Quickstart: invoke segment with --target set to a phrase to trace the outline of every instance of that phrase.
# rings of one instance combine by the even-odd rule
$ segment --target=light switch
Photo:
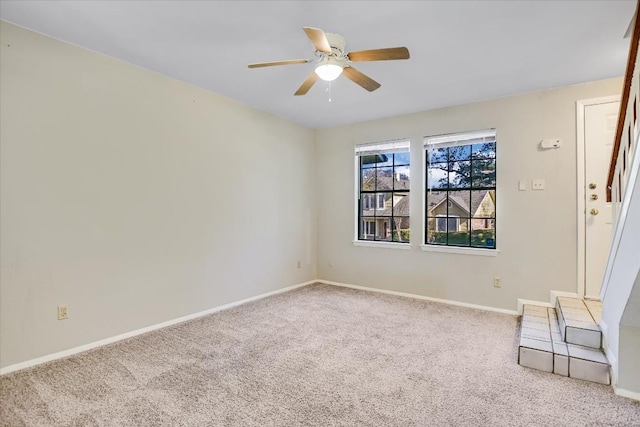
[[[518,190],[521,191],[526,191],[527,187],[526,182],[526,180],[519,180],[518,183]]]
[[[545,188],[545,180],[543,179],[534,179],[532,182],[532,189],[535,190],[544,190]]]

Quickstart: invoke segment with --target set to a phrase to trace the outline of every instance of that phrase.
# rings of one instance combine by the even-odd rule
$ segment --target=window
[[[425,244],[451,246],[496,249],[496,131],[492,130],[430,137],[424,137],[426,171],[425,236]]]
[[[382,210],[386,208],[385,201],[385,194],[381,193],[376,194],[363,194],[361,200],[362,198],[362,204],[364,209],[367,210],[373,209]]]
[[[409,140],[398,140],[356,146],[356,155],[358,174],[358,229],[357,240],[409,243],[410,236],[409,203],[410,163]]]
[[[373,238],[375,235],[375,221],[371,220],[364,220],[364,225],[363,229],[364,237],[367,238]]]

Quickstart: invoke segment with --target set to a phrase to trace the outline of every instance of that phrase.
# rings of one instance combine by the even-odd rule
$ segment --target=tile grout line
[[[551,327],[550,309],[548,307],[546,311],[547,317],[547,325],[549,333],[549,337],[551,346],[552,371],[550,372],[555,375],[555,352]]]

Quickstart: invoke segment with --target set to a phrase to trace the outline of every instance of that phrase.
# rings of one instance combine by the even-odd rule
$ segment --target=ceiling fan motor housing
[[[345,39],[342,35],[333,33],[325,33],[333,54],[338,57],[343,57],[345,52]]]

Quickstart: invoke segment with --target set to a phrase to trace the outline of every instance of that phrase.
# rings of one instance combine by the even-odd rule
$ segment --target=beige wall
[[[3,23],[0,52],[0,209],[0,368],[316,278],[387,289],[515,310],[516,298],[548,300],[550,290],[576,290],[576,194],[575,101],[620,93],[622,81],[617,79],[318,131],[298,126],[217,95],[118,61]],[[498,129],[498,257],[422,252],[422,136],[489,128]],[[411,226],[412,251],[354,246],[354,144],[403,137],[412,138]],[[517,191],[517,179],[546,178],[545,191]],[[536,147],[542,138],[562,138],[562,149],[541,152]],[[56,305],[68,304],[71,319],[56,321]],[[493,276],[502,276],[502,289],[493,288]]]
[[[0,366],[4,367],[315,278],[314,132],[208,92],[124,63],[2,22],[0,59],[1,187]],[[70,319],[58,322],[55,307],[68,303]]]
[[[379,288],[501,308],[515,310],[518,298],[549,301],[549,290],[577,292],[576,137],[576,100],[621,94],[622,79],[612,79],[603,81],[467,105],[429,111],[318,131],[317,141],[318,173],[318,261],[319,277],[332,281]],[[497,243],[500,254],[496,257],[428,252],[422,252],[419,247],[424,235],[422,220],[423,195],[422,136],[497,128]],[[408,137],[412,141],[411,190],[411,251],[354,246],[354,148],[355,144]],[[560,149],[544,151],[538,149],[539,140],[558,137],[563,141]],[[534,177],[546,179],[545,191],[531,191],[531,181]],[[528,191],[518,191],[518,179],[527,180]],[[493,288],[493,276],[502,277],[502,288]]]

